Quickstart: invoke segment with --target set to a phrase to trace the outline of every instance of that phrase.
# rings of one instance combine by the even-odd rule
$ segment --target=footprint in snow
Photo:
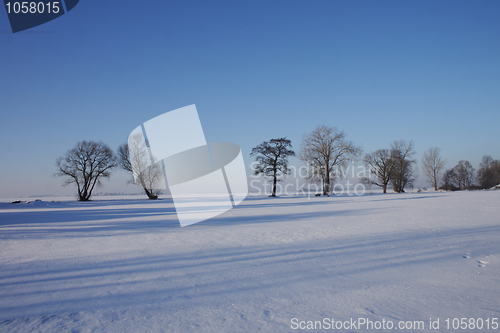
[[[464,252],[463,258],[467,259],[471,258],[471,253],[470,252],[466,252],[465,254]]]
[[[273,313],[272,312],[268,310],[264,310],[263,313],[266,318],[267,321],[267,319],[270,320],[274,320],[275,317]]]
[[[479,265],[477,266],[482,267],[486,267],[486,265],[490,262],[488,261],[482,260],[478,260]]]

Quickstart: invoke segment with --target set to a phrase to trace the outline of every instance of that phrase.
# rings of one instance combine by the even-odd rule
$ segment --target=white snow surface
[[[444,321],[449,318],[500,318],[500,191],[465,191],[318,197],[249,197],[237,207],[215,218],[184,228],[180,227],[173,207],[168,200],[149,201],[141,197],[105,198],[89,202],[52,202],[48,200],[20,204],[0,203],[0,332],[293,332],[291,320],[316,321],[366,318],[373,321],[425,321],[425,329],[418,332],[447,332]],[[441,321],[439,330],[429,330],[430,318]],[[378,331],[352,328],[342,332]]]

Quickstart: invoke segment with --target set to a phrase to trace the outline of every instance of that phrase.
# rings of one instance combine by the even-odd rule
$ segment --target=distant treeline
[[[412,141],[396,140],[387,148],[380,149],[362,156],[362,152],[361,147],[346,139],[346,134],[334,127],[321,125],[311,132],[304,135],[298,158],[308,165],[306,178],[310,181],[322,184],[323,195],[329,195],[332,187],[330,183],[335,182],[339,168],[344,168],[349,163],[358,161],[362,157],[362,161],[367,169],[366,175],[360,179],[361,183],[369,186],[373,185],[381,187],[386,194],[388,187],[399,193],[405,192],[405,188],[412,188],[417,175],[414,145]],[[428,181],[435,190],[488,189],[500,183],[500,162],[488,156],[484,156],[477,172],[468,161],[459,161],[456,166],[443,172],[446,162],[441,156],[441,150],[437,147],[431,147],[425,152],[422,158],[422,170]],[[252,153],[256,158],[257,166],[254,170],[255,174],[261,174],[272,179],[273,184],[271,196],[276,196],[276,183],[284,178],[290,171],[288,167],[288,156],[295,156],[291,141],[286,138],[278,138],[265,141],[253,148]]]
[[[298,158],[307,164],[307,180],[322,184],[323,195],[329,195],[339,174],[338,170],[361,158],[367,170],[366,176],[361,178],[360,182],[369,186],[373,185],[381,187],[386,194],[388,187],[401,194],[407,188],[412,188],[417,175],[414,145],[412,141],[396,140],[386,149],[380,149],[363,156],[361,147],[348,140],[346,134],[334,127],[321,125],[311,132],[304,135]],[[78,200],[85,201],[89,200],[94,189],[101,185],[101,178],[109,178],[115,168],[120,167],[132,174],[133,182],[142,187],[149,199],[157,199],[160,193],[158,184],[163,180],[161,164],[150,155],[146,144],[131,138],[127,144],[123,144],[115,154],[104,142],[82,141],[56,161],[58,171],[55,175],[65,177],[65,184],[77,184]],[[500,161],[485,155],[476,172],[469,161],[460,160],[455,167],[442,172],[446,161],[441,158],[439,147],[432,147],[425,152],[422,159],[422,170],[430,184],[437,190],[489,189],[500,183]],[[276,183],[284,178],[290,171],[288,167],[288,157],[295,156],[291,141],[285,137],[265,141],[253,148],[251,154],[256,158],[257,166],[254,170],[255,174],[261,174],[272,179],[273,183],[271,196],[276,196]]]

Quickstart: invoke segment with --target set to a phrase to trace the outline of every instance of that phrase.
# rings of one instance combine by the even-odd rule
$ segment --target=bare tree
[[[445,171],[443,177],[443,189],[449,191],[447,190],[451,190],[454,191],[458,189],[457,184],[457,175],[454,168]]]
[[[466,189],[470,188],[473,183],[474,179],[474,174],[475,170],[472,166],[470,162],[462,160],[458,162],[458,163],[454,168],[455,171],[457,176],[457,182],[459,189]]]
[[[477,173],[477,177],[481,187],[484,189],[490,188],[500,183],[500,160],[494,160],[490,155],[485,155],[482,159],[479,169]]]
[[[88,201],[90,198],[95,186],[101,186],[101,178],[109,178],[111,171],[117,164],[117,159],[113,152],[108,146],[101,142],[87,141],[78,142],[75,147],[67,152],[64,156],[57,159],[56,164],[59,170],[55,176],[64,176],[69,178],[65,181],[65,185],[73,183],[77,183],[78,195],[80,201]]]
[[[345,167],[349,162],[357,160],[361,152],[361,147],[354,145],[352,141],[347,141],[345,132],[337,130],[337,128],[323,125],[317,127],[313,132],[304,135],[301,150],[299,158],[307,163],[309,167],[310,177],[317,175],[322,175],[324,184],[323,189],[323,195],[329,195],[331,181],[335,176],[334,172],[338,171],[338,168]]]
[[[276,189],[277,181],[280,181],[279,177],[283,176],[289,173],[288,164],[288,156],[295,156],[295,152],[291,149],[292,147],[291,140],[284,138],[280,138],[278,139],[272,139],[269,141],[265,141],[252,149],[251,155],[255,155],[258,164],[254,172],[256,175],[261,174],[273,178],[272,197],[276,197]]]
[[[141,134],[137,134],[129,139],[129,144],[124,144],[119,147],[118,152],[120,165],[123,169],[132,173],[133,177],[133,182],[142,187],[149,199],[156,200],[161,192],[161,183],[164,179],[163,174],[163,170],[161,164],[153,159],[151,160],[147,146]]]
[[[422,168],[429,181],[436,191],[438,188],[438,181],[440,177],[440,173],[444,166],[446,161],[441,158],[440,153],[441,149],[437,147],[432,147],[427,150],[424,154],[422,158]]]
[[[380,149],[376,151],[365,155],[364,159],[364,163],[366,166],[375,177],[375,179],[373,179],[366,177],[361,178],[361,183],[369,185],[375,185],[383,188],[383,193],[386,193],[388,184],[389,184],[394,167],[394,161],[391,157],[390,153],[388,149]]]
[[[403,193],[406,187],[411,187],[416,177],[415,172],[414,165],[417,161],[411,158],[415,154],[413,142],[411,141],[408,143],[404,140],[393,141],[391,145],[391,157],[394,163],[391,175],[391,183],[395,192],[399,193]]]

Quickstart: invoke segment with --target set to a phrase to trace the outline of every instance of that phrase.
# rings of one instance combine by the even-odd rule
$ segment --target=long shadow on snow
[[[174,208],[166,204],[159,207],[158,201],[142,201],[124,200],[128,203],[123,203],[119,200],[113,200],[113,204],[117,202],[116,208],[105,201],[92,202],[92,206],[85,205],[88,203],[71,203],[80,209],[62,209],[58,210],[41,208],[35,211],[0,212],[0,231],[0,239],[7,239],[33,237],[63,237],[67,235],[71,237],[86,235],[92,236],[96,233],[116,231],[135,233],[156,232],[164,232],[168,229],[180,228]],[[319,212],[309,212],[294,214],[283,213],[279,214],[254,214],[246,216],[233,216],[236,210],[247,209],[256,209],[286,206],[291,207],[302,207],[313,204],[330,205],[334,203],[332,200],[316,202],[296,202],[268,204],[239,205],[228,212],[189,227],[189,229],[242,224],[285,222],[329,217],[333,218],[350,215],[367,215],[375,209],[334,210]],[[150,207],[130,208],[120,208],[125,205],[147,205]],[[154,216],[155,220],[142,220],[140,219]],[[91,209],[91,207],[102,207],[104,206],[108,208]],[[9,227],[14,227],[11,231]]]
[[[316,197],[312,196],[310,200],[304,201],[305,196],[293,196],[275,197],[251,196],[247,196],[243,202],[239,204],[236,208],[251,208],[257,206],[260,208],[290,207],[294,207],[298,205],[305,206],[321,205],[342,204],[351,203],[355,200],[347,201],[346,200],[340,201],[335,201],[336,196],[324,197]],[[299,198],[300,202],[294,202],[292,201]],[[259,201],[259,204],[251,203],[255,201]],[[293,202],[286,202],[291,201]]]
[[[498,254],[499,250],[495,242],[485,242],[485,234],[492,240],[494,234],[500,236],[500,226],[486,227],[466,228],[436,232],[428,230],[343,239],[334,244],[328,241],[301,244],[222,249],[166,256],[151,256],[120,260],[110,260],[87,264],[46,260],[37,269],[26,268],[24,273],[19,274],[18,265],[5,265],[0,272],[0,318],[6,319],[22,312],[24,316],[53,313],[59,311],[83,311],[113,308],[119,306],[137,306],[161,303],[173,309],[180,305],[184,307],[211,305],[217,296],[217,302],[225,303],[230,299],[245,297],[259,297],[263,299],[282,297],[294,297],[293,289],[302,288],[312,291],[320,285],[323,297],[333,296],[339,290],[361,287],[351,281],[366,280],[366,274],[372,276],[374,285],[387,278],[387,270],[393,270],[393,277],[403,272],[411,273],[421,265],[432,263],[435,267],[460,258],[461,250],[454,247],[458,242],[478,252]],[[21,302],[25,297],[26,303],[12,306],[6,300],[15,299]],[[382,273],[379,280],[375,278],[377,273]],[[413,283],[422,283],[418,279]]]
[[[1,228],[0,239],[39,238],[82,237],[89,237],[100,236],[107,237],[109,232],[118,232],[122,235],[131,234],[173,232],[171,231],[181,232],[200,231],[200,229],[217,227],[232,226],[240,224],[256,224],[277,223],[325,218],[338,218],[343,216],[366,215],[376,209],[356,209],[354,210],[344,210],[300,213],[291,215],[286,213],[282,214],[267,214],[244,216],[226,216],[222,215],[187,227],[181,228],[175,214],[153,221],[146,221],[134,220],[134,217],[149,216],[156,215],[161,217],[165,214],[161,212],[155,213],[131,214],[131,221],[125,220],[121,220],[117,216],[115,221],[96,216],[106,221],[99,223],[92,223],[88,225],[70,225],[71,221],[60,225],[37,228],[32,225],[16,226],[10,231],[7,225]],[[92,217],[93,213],[83,213],[84,218],[80,217],[75,220],[79,221],[91,221],[85,218]]]

